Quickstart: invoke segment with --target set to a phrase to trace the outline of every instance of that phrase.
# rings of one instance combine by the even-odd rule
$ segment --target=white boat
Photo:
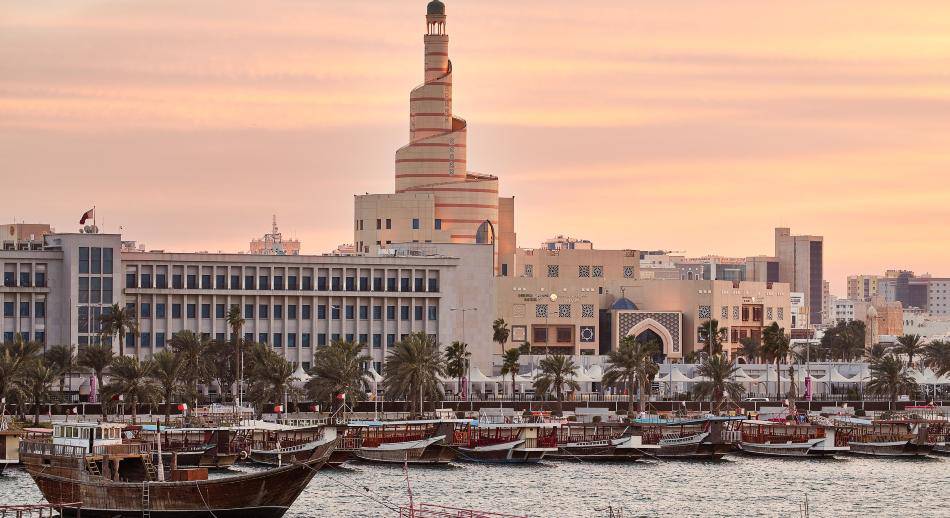
[[[834,427],[806,424],[786,424],[766,421],[748,420],[741,424],[741,438],[738,444],[739,449],[749,454],[770,456],[789,457],[831,456],[837,453],[849,452],[847,437],[838,435]]]

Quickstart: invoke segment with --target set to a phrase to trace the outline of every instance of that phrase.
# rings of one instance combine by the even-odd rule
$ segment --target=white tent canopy
[[[587,376],[594,382],[598,382],[598,383],[602,382],[603,376],[603,368],[599,365],[592,365],[587,371]]]

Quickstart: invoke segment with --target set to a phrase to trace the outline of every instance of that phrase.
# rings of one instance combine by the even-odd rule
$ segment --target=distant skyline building
[[[589,250],[593,249],[593,245],[590,240],[567,237],[559,234],[552,238],[546,240],[542,243],[542,247],[549,250],[575,249],[582,250]]]
[[[824,285],[823,268],[823,236],[792,235],[789,228],[775,228],[775,255],[779,264],[779,281],[790,284],[792,291],[804,293],[811,323],[817,325],[822,324],[822,316]]]
[[[299,255],[300,251],[300,241],[293,239],[284,239],[278,228],[276,215],[272,216],[272,230],[261,238],[253,239],[250,243],[249,249],[251,254],[258,255]]]

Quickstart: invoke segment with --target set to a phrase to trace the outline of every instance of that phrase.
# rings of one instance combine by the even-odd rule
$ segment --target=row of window
[[[744,322],[752,321],[757,323],[762,321],[762,306],[741,306],[732,306],[730,311],[730,306],[721,306],[720,316],[720,320],[725,320],[729,319],[730,315],[732,320],[740,320]],[[785,316],[784,307],[773,308],[767,306],[765,317],[767,321],[776,320],[783,321]],[[700,306],[699,311],[699,318],[711,318],[708,306]]]
[[[31,317],[31,307],[32,309],[32,316],[38,319],[46,317],[46,305],[45,301],[36,301],[32,303],[28,301],[21,301],[19,304],[19,310],[17,313],[15,301],[5,301],[3,304],[3,317]]]
[[[560,318],[571,318],[572,316],[571,304],[557,304],[558,314],[556,315]],[[547,318],[550,316],[549,311],[549,304],[536,304],[536,318]],[[581,304],[581,318],[593,318],[595,315],[593,304]]]
[[[37,272],[21,271],[19,274],[19,285],[16,281],[16,272],[6,271],[5,270],[3,280],[3,287],[46,287],[47,283],[46,272]]]
[[[383,219],[377,218],[376,221],[376,230],[382,230],[385,222],[385,230],[392,230],[392,219],[390,218]],[[421,223],[419,218],[412,218],[410,224],[412,230],[419,230],[421,227]],[[442,220],[437,217],[434,221],[434,230],[441,230],[442,226]],[[356,230],[360,231],[364,230],[364,220],[361,219],[356,221]]]
[[[187,274],[173,274],[169,285],[167,275],[163,273],[155,274],[154,279],[151,273],[144,273],[127,272],[126,277],[126,288],[187,289],[277,290],[314,291],[312,276],[305,276],[298,280],[298,276],[275,276],[233,275]],[[439,288],[438,278],[414,278],[404,277],[399,279],[393,278],[365,277],[317,277],[316,291],[373,291],[404,292],[438,292]]]
[[[312,333],[290,333],[259,333],[256,337],[258,342],[277,348],[283,347],[292,348],[298,347],[298,336],[300,348],[310,348],[312,344]],[[383,345],[383,334],[379,333],[371,334],[364,334],[316,333],[316,346],[321,347],[342,339],[352,342],[356,342],[375,349],[381,349]],[[127,333],[124,341],[126,348],[145,347],[153,347],[153,333],[147,332],[141,332],[136,340],[135,334]],[[164,332],[154,332],[154,346],[158,348],[165,347],[170,337]],[[393,347],[396,342],[396,333],[385,334],[386,347]],[[214,339],[222,342],[227,340],[225,333],[217,333]],[[252,333],[244,333],[244,341],[253,341],[256,336]],[[202,333],[202,338],[211,339],[210,333]],[[407,339],[408,334],[401,334],[398,339],[403,340]],[[81,340],[79,345],[86,345]],[[429,335],[434,339],[435,335]]]
[[[110,277],[98,277],[80,276],[78,280],[79,304],[113,304],[113,279]]]
[[[344,320],[369,320],[371,311],[373,320],[383,320],[383,306],[353,305],[316,305],[317,320],[326,320],[328,312],[332,320],[341,320],[341,307]],[[294,304],[283,305],[245,304],[243,314],[244,319],[298,319],[298,305]],[[182,318],[182,309],[186,318],[193,319],[198,318],[199,312],[202,319],[210,319],[212,314],[212,304],[191,304],[171,303],[171,318]],[[400,320],[410,320],[410,314],[413,320],[422,320],[425,314],[428,320],[438,320],[438,306],[414,306],[404,305],[399,307]],[[135,303],[128,303],[125,308],[142,319],[149,319],[153,317],[153,303],[140,302],[137,311]],[[215,319],[226,319],[228,310],[226,304],[215,304],[213,308]],[[163,303],[154,303],[154,318],[167,318],[167,305]],[[299,306],[299,319],[306,320],[312,319],[312,306],[308,304]],[[397,305],[387,305],[385,310],[386,320],[396,320]]]
[[[105,274],[109,275],[113,273],[113,248],[87,247],[79,247],[79,258],[78,265],[80,274]]]
[[[22,339],[26,342],[31,341],[31,337],[35,341],[41,343],[45,343],[45,332],[41,331],[38,331],[33,334],[26,332],[20,332]],[[10,331],[12,332],[3,332],[3,342],[5,343],[14,342],[16,332]]]

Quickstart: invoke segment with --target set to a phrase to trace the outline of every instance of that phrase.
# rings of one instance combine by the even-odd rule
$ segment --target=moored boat
[[[950,455],[950,421],[945,420],[930,420],[928,428],[928,442],[934,443],[933,453],[945,455]]]
[[[470,462],[503,464],[522,463],[535,463],[540,461],[548,454],[557,453],[557,423],[488,423],[460,422],[455,427],[452,444],[457,450],[459,459]]]
[[[633,428],[629,426],[610,424],[586,424],[564,423],[558,431],[558,451],[547,456],[550,458],[560,460],[611,461],[634,461],[644,456],[644,450],[650,451],[657,448],[653,446],[643,444],[641,437],[632,433]]]
[[[178,467],[199,467],[211,469],[226,469],[233,465],[241,456],[244,430],[236,428],[223,427],[211,428],[162,428],[160,432],[162,444],[163,463],[171,463],[174,456]],[[137,433],[143,442],[154,443],[158,432],[155,425],[145,425]]]
[[[333,449],[337,442],[336,429],[331,427],[321,427],[302,430],[270,431],[266,432],[263,440],[255,440],[251,445],[248,459],[255,463],[273,466],[279,466],[294,462],[305,462],[314,458],[320,458]]]
[[[723,437],[723,425],[743,419],[736,418],[704,417],[696,419],[675,420],[655,423],[643,423],[642,438],[643,444],[656,448],[649,451],[649,456],[669,460],[719,460],[736,449],[734,444]]]
[[[420,420],[416,421],[374,421],[352,422],[347,426],[339,446],[353,458],[374,463],[447,464],[456,458],[456,452],[449,443],[456,421],[452,420]],[[331,458],[331,462],[344,462],[342,454]]]
[[[851,419],[848,425],[839,427],[837,432],[847,434],[851,453],[861,455],[895,457],[906,457],[925,456],[933,451],[935,444],[928,441],[928,422],[911,420],[905,421],[888,421],[862,422],[856,419]]]
[[[743,422],[740,429],[742,435],[737,447],[743,452],[756,455],[787,457],[802,457],[831,456],[837,453],[846,453],[849,449],[847,435],[838,434],[833,426],[825,426],[806,424],[785,424],[768,421],[757,421],[752,420]]]
[[[122,425],[83,423],[56,423],[51,441],[23,441],[20,445],[20,458],[47,501],[56,505],[81,502],[81,508],[64,507],[64,515],[90,517],[231,517],[248,516],[281,517],[310,481],[326,457],[250,474],[208,479],[206,469],[178,470],[164,470],[152,463],[152,452],[150,443],[122,441]],[[170,475],[171,481],[165,481],[165,474]]]

